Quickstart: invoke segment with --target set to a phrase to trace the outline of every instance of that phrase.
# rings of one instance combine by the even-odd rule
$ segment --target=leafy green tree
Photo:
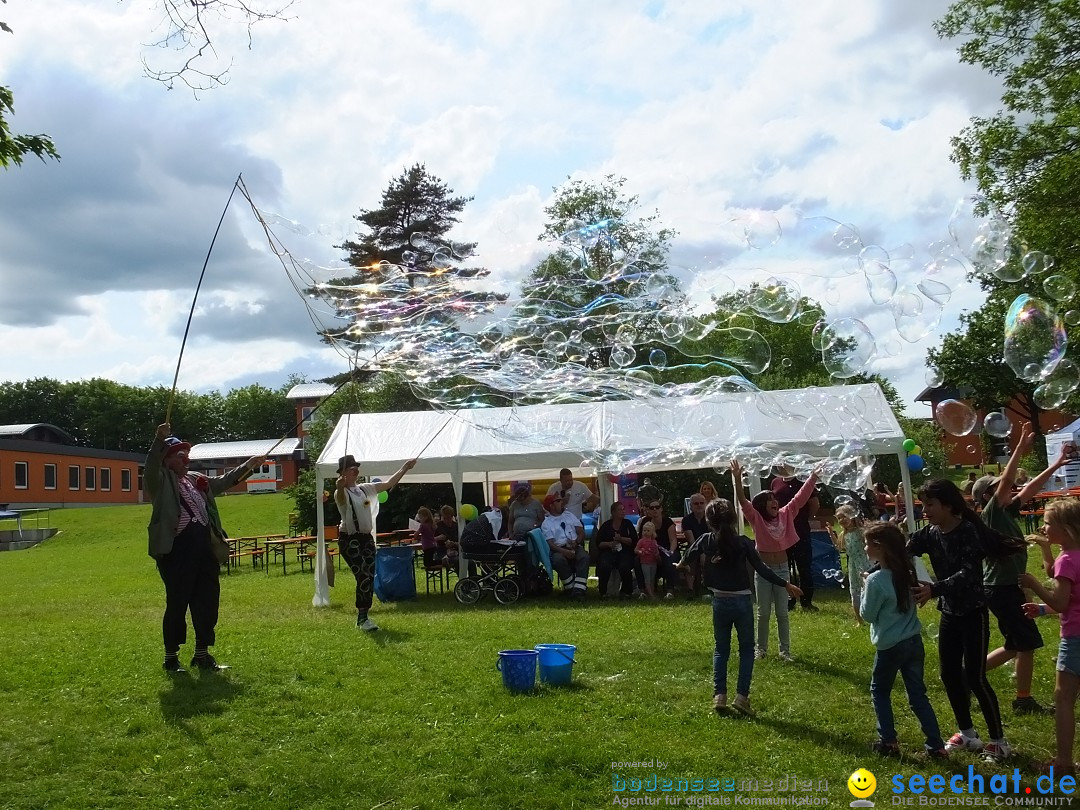
[[[8,87],[0,86],[0,168],[7,168],[14,165],[21,165],[25,156],[33,154],[43,161],[48,157],[59,160],[59,155],[52,140],[44,134],[34,135],[15,135],[11,133],[10,126],[6,118],[14,114],[14,94]],[[4,22],[0,20],[0,31],[13,33],[12,29]],[[0,0],[5,4],[8,0]]]
[[[245,387],[231,390],[224,398],[222,414],[225,435],[254,439],[261,438],[276,438],[289,434],[294,424],[295,411],[291,402],[287,400],[281,390],[272,390],[256,383]]]
[[[459,319],[488,310],[493,302],[505,299],[503,294],[463,290],[458,281],[488,275],[487,269],[467,266],[467,262],[475,253],[476,243],[458,242],[448,238],[470,198],[455,196],[449,186],[428,172],[425,166],[417,163],[389,182],[376,209],[364,209],[355,217],[364,228],[357,238],[340,245],[355,273],[310,290],[330,301],[345,326],[323,332],[325,342],[343,342],[361,356],[370,356],[379,348],[388,354],[410,344],[411,339],[421,327],[429,335],[454,335]]]
[[[1022,201],[1052,161],[1075,154],[1080,144],[1077,128],[1080,99],[1076,90],[1080,76],[1080,4],[1075,0],[956,0],[934,27],[941,37],[962,39],[959,51],[961,62],[979,66],[1003,81],[1002,110],[992,117],[976,118],[953,140],[953,156],[965,177],[975,177],[981,190],[1000,204]]]
[[[670,242],[678,233],[660,225],[657,211],[641,219],[634,216],[641,203],[636,195],[627,196],[624,190],[627,178],[608,175],[601,181],[572,180],[554,190],[556,196],[544,210],[547,219],[539,240],[546,243],[556,242],[559,246],[533,269],[522,291],[525,300],[561,301],[572,307],[582,307],[603,292],[623,295],[632,281],[666,266]]]

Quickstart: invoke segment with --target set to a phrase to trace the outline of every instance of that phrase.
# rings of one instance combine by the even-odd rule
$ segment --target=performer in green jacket
[[[220,597],[219,575],[220,565],[211,548],[211,533],[225,537],[214,497],[245,479],[263,460],[256,456],[219,478],[188,471],[190,444],[170,435],[172,427],[167,423],[159,426],[145,463],[144,476],[144,493],[153,506],[148,531],[150,556],[154,558],[166,591],[166,607],[162,624],[165,652],[164,669],[172,674],[185,672],[179,661],[179,648],[186,641],[187,631],[186,613],[190,610],[195,637],[195,654],[190,665],[213,671],[222,669],[207,649],[214,644]]]

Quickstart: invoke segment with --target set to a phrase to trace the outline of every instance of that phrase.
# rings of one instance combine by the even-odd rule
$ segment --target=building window
[[[28,489],[28,467],[27,462],[16,462],[15,463],[15,489]]]
[[[104,467],[100,469],[100,487],[102,491],[111,491],[111,468]]]
[[[283,464],[279,463],[275,464],[276,472],[276,481],[283,481]]]
[[[311,415],[314,410],[314,407],[303,407],[301,410],[301,420],[305,429],[309,429],[311,426]]]
[[[96,468],[88,466],[84,471],[84,475],[85,489],[88,491],[92,491],[96,489]]]
[[[139,491],[142,491],[144,486],[144,466],[140,465],[138,468],[138,487]]]
[[[54,490],[57,489],[57,468],[56,464],[44,464],[44,489]]]
[[[126,492],[131,490],[131,473],[130,469],[124,468],[121,471],[121,489]]]
[[[69,490],[76,491],[80,489],[80,467],[76,465],[69,466]]]

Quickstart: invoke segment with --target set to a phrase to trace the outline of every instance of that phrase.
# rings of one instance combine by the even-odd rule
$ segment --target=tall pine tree
[[[417,339],[446,339],[462,320],[487,312],[493,302],[505,299],[505,295],[462,289],[459,280],[487,276],[488,269],[468,266],[467,261],[475,255],[476,243],[452,241],[447,234],[459,223],[459,215],[472,198],[456,196],[448,185],[428,172],[424,164],[416,164],[388,183],[377,208],[361,210],[355,218],[363,227],[357,237],[337,247],[347,251],[346,260],[356,273],[319,287],[317,292],[332,302],[343,325],[323,332],[325,341],[344,341],[361,356],[379,349],[399,350],[403,343],[416,343]]]

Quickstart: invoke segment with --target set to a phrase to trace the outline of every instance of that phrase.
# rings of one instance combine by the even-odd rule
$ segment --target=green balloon
[[[466,521],[470,521],[476,519],[478,515],[477,507],[471,504],[462,504],[460,510],[461,517]]]
[[[386,503],[388,499],[388,491],[380,491],[377,497],[380,504]]]
[[[906,438],[903,443],[903,449],[907,452],[912,452],[917,445],[915,441],[910,438]]]

